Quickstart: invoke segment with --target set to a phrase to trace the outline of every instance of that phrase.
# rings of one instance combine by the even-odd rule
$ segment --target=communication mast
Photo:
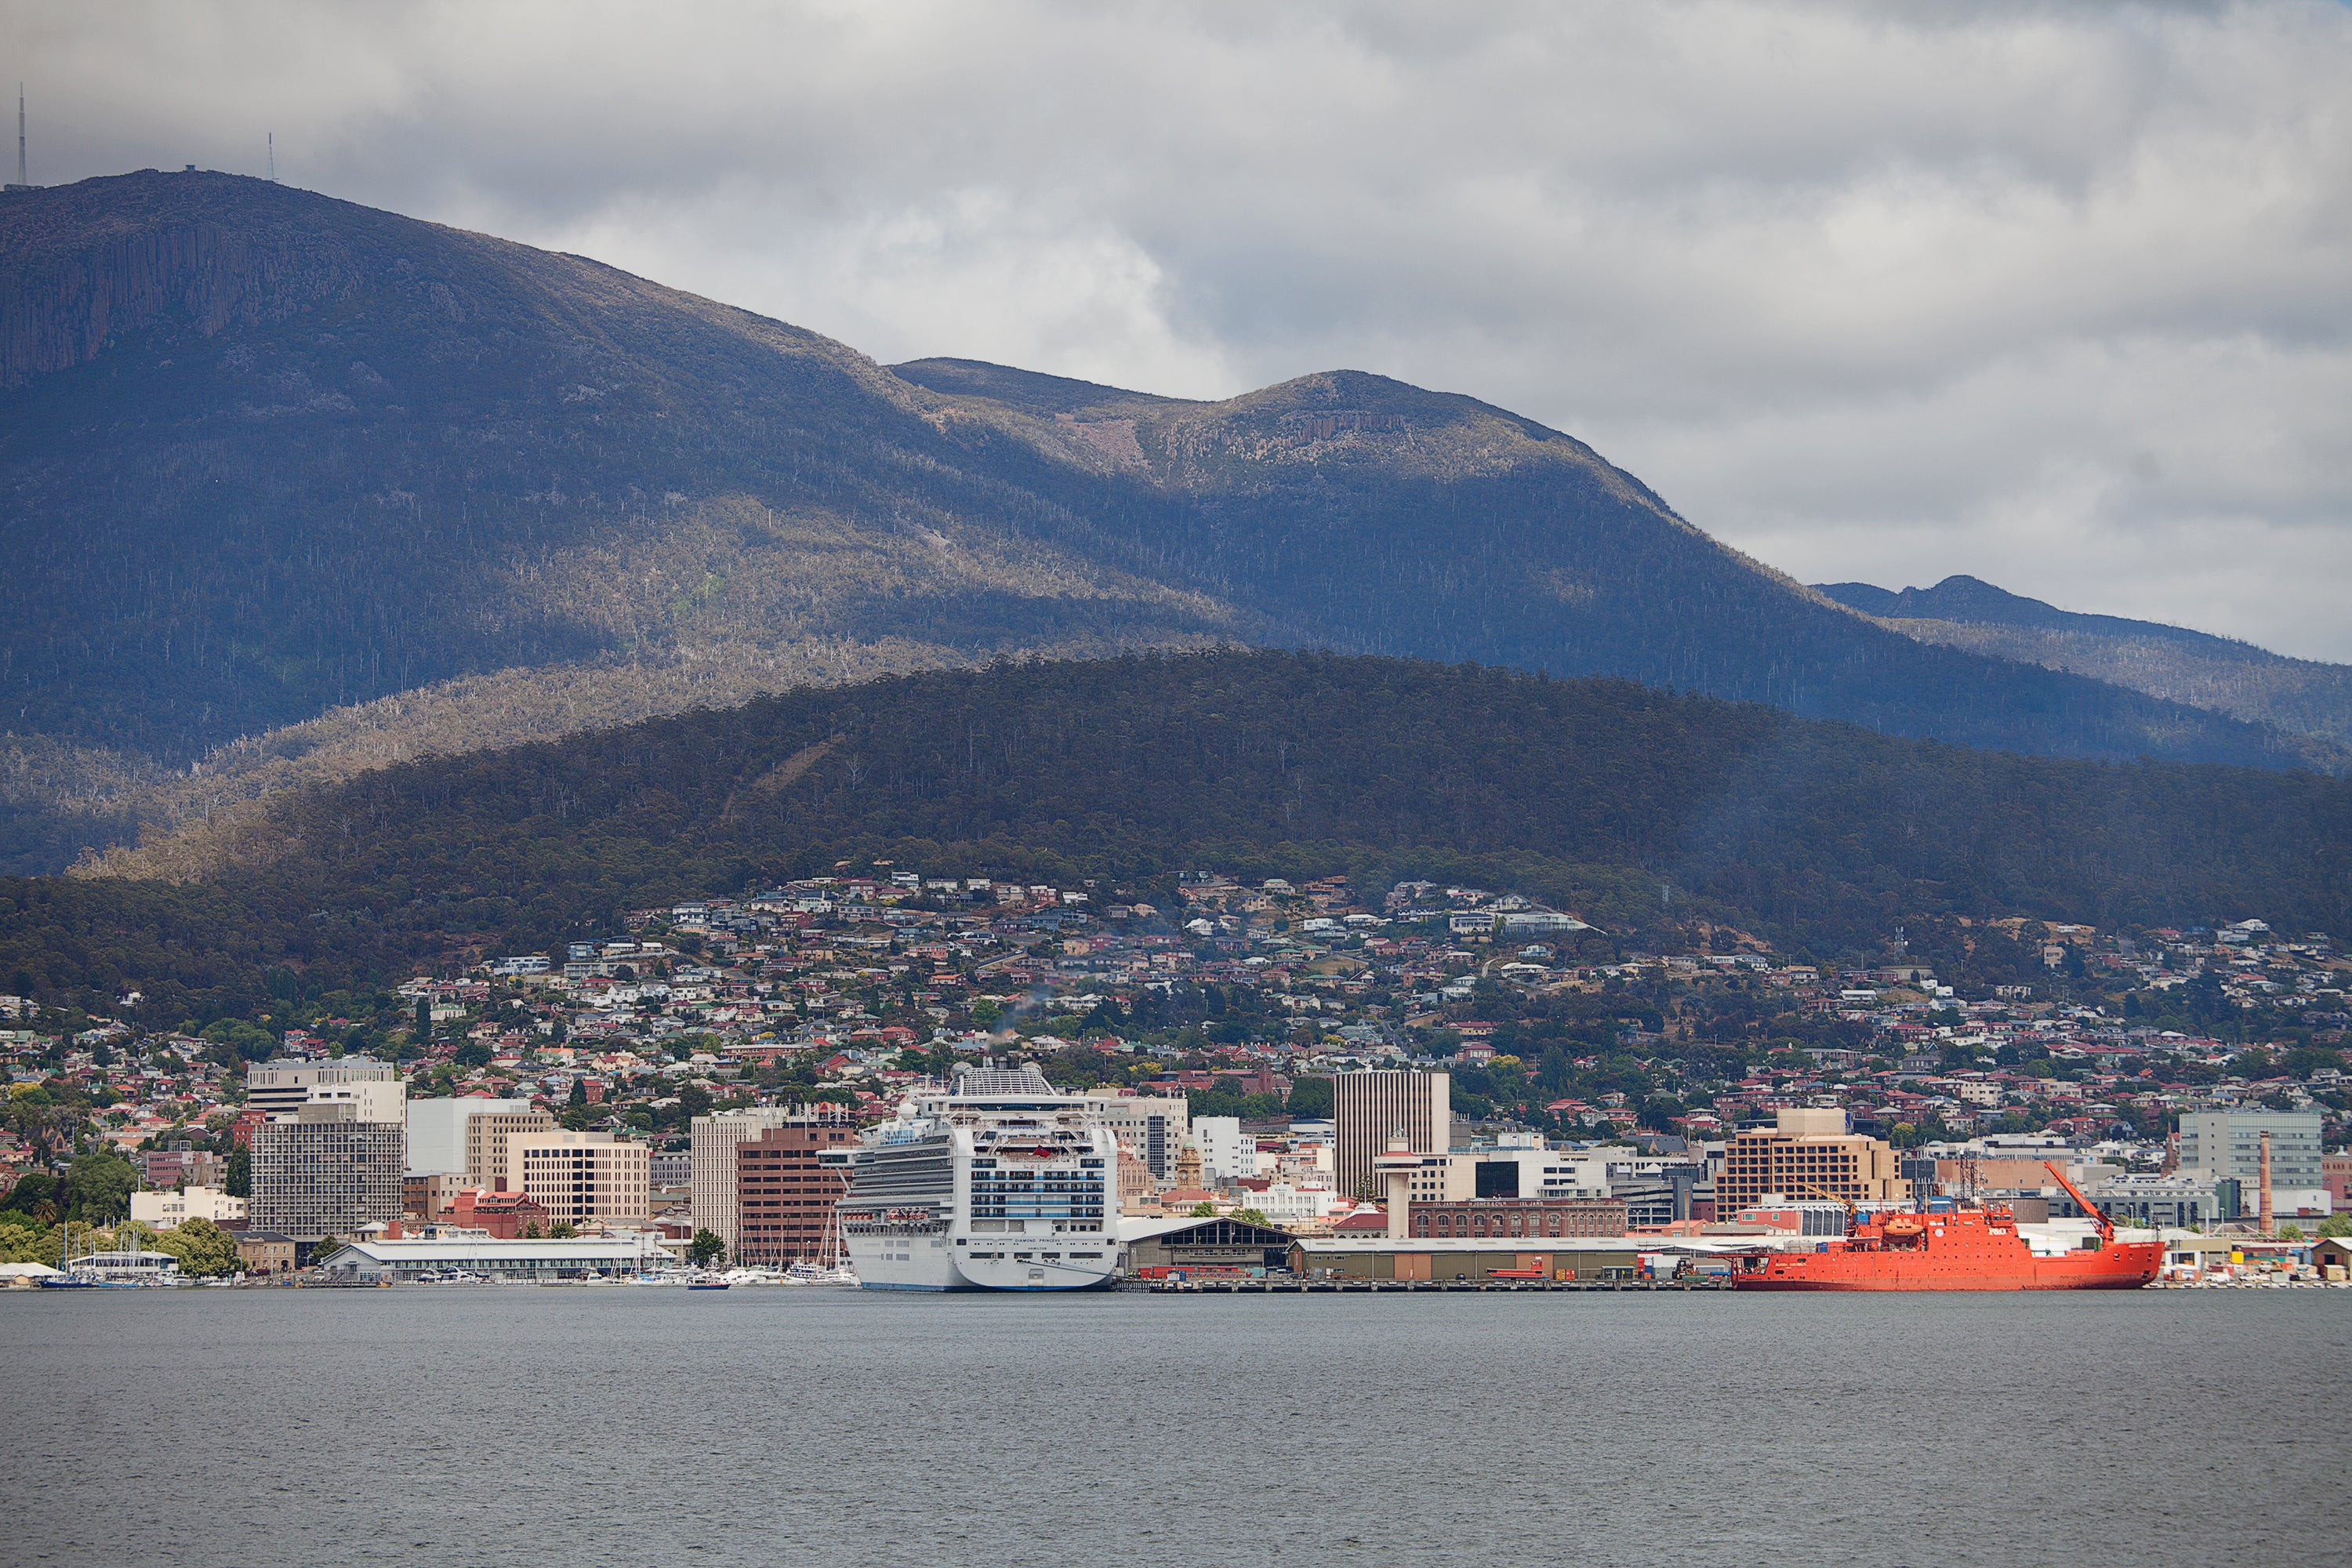
[[[274,132],[267,132],[268,158],[268,176],[270,183],[275,183],[274,147]]]
[[[35,189],[29,183],[27,172],[26,102],[23,84],[20,80],[18,113],[18,163],[17,181],[5,186],[9,192]]]

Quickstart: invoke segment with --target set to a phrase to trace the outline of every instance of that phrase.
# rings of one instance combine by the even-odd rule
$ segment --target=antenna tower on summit
[[[267,132],[268,155],[268,173],[269,181],[275,184],[274,146],[274,132]]]
[[[20,80],[18,111],[18,167],[16,182],[5,184],[5,190],[11,193],[37,189],[28,183],[27,170],[26,121],[26,103],[23,84]]]

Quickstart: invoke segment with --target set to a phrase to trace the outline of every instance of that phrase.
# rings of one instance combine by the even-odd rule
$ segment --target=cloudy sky
[[[1340,365],[1475,395],[1575,433],[1649,481],[1698,525],[1803,579],[1925,584],[1963,572],[2074,608],[2177,621],[2323,659],[2352,658],[2352,10],[2316,0],[2251,5],[1540,4],[917,4],[63,5],[0,0],[0,34],[31,94],[35,181],[186,163],[258,173],[273,131],[280,179],[341,196],[573,251],[828,332],[881,359],[960,354],[1174,394],[1213,397]]]

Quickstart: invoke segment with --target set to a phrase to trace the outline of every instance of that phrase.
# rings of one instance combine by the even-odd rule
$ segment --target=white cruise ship
[[[1062,1290],[1108,1288],[1117,1264],[1117,1143],[1113,1131],[1092,1122],[1085,1098],[1059,1094],[1033,1065],[1014,1069],[961,1066],[945,1095],[912,1097],[868,1144],[823,1156],[848,1165],[848,1189],[839,1206],[841,1232],[856,1275],[866,1289],[919,1290]]]

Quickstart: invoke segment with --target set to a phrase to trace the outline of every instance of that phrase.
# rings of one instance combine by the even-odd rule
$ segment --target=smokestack
[[[2259,1232],[2263,1238],[2270,1238],[2273,1234],[2272,1134],[2266,1130],[2259,1134]]]

